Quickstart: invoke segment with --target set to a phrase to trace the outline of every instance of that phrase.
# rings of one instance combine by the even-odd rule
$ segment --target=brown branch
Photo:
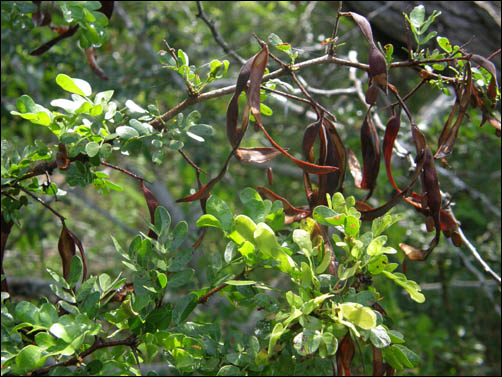
[[[39,368],[34,370],[30,375],[43,375],[48,373],[52,369],[58,367],[64,367],[74,365],[81,363],[84,358],[91,354],[99,349],[103,348],[123,345],[131,347],[134,347],[136,342],[136,335],[132,335],[124,340],[115,341],[103,342],[97,337],[94,343],[89,349],[84,351],[77,356],[63,362],[58,363],[44,367]]]
[[[198,13],[196,16],[202,19],[208,26],[211,31],[216,42],[222,47],[224,51],[241,64],[243,64],[247,61],[239,55],[228,45],[219,32],[216,28],[214,23],[209,19],[204,11],[202,4],[202,1],[197,1]]]
[[[211,99],[234,93],[235,91],[235,85],[225,87],[192,97],[189,97],[159,117],[151,121],[149,124],[158,130],[161,130],[166,122],[185,110],[187,108],[197,103]],[[370,68],[367,64],[360,63],[342,59],[327,55],[324,56],[299,63],[291,66],[290,70],[295,71],[307,68],[313,66],[331,63],[339,65],[352,67],[366,71]],[[285,68],[281,68],[268,74],[263,77],[262,83],[279,77],[287,73]]]
[[[43,205],[43,206],[49,210],[59,218],[63,224],[64,226],[65,217],[59,213],[47,204],[40,198],[39,198],[33,194],[28,190],[22,186],[18,185],[14,185],[21,190],[31,197],[36,201]]]
[[[152,183],[150,182],[149,182],[145,179],[123,168],[116,166],[105,161],[101,161],[101,164],[121,172],[122,173],[130,176],[136,179],[141,181],[145,181],[149,183]]]

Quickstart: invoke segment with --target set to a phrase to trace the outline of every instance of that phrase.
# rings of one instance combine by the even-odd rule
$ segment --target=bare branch
[[[211,31],[216,42],[222,47],[224,51],[241,64],[245,64],[246,60],[236,53],[225,41],[222,36],[216,28],[214,23],[208,18],[203,8],[202,1],[197,1],[197,5],[199,13],[198,12],[197,17],[201,18],[208,26]]]

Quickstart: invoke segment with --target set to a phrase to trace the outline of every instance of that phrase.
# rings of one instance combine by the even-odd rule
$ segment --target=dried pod
[[[272,167],[268,167],[267,170],[267,181],[269,185],[272,185],[273,183],[273,174]]]
[[[67,150],[65,144],[59,142],[58,147],[58,151],[56,155],[56,164],[59,169],[64,170],[68,169],[69,165],[69,162]]]
[[[275,148],[265,147],[256,147],[254,148],[237,148],[235,152],[235,156],[240,162],[253,163],[264,163],[269,161],[282,153]]]
[[[391,166],[392,152],[394,145],[394,143],[400,128],[400,120],[401,110],[400,107],[398,113],[392,116],[387,123],[384,136],[383,145],[384,161],[388,178],[390,182],[397,191],[400,191],[397,185],[394,180],[392,173]]]
[[[99,66],[96,60],[95,53],[95,49],[92,45],[91,47],[85,49],[85,53],[87,60],[88,63],[91,69],[100,79],[104,80],[108,80],[108,78],[105,73]]]
[[[145,186],[144,181],[143,179],[141,182],[141,188],[143,192],[149,211],[150,215],[150,221],[153,225],[155,221],[155,211],[159,204],[157,200],[151,191]],[[148,236],[154,239],[157,239],[157,236],[155,232],[154,232],[150,229],[148,233]]]
[[[378,137],[375,126],[368,112],[361,128],[360,138],[361,142],[363,159],[363,175],[361,184],[361,188],[368,189],[369,191],[366,199],[369,198],[376,185],[380,162],[380,146]]]
[[[453,233],[452,231],[451,239],[453,243],[456,247],[458,247],[462,246],[463,242],[462,238],[459,232],[458,231],[454,231]]]
[[[378,87],[374,80],[372,81],[365,94],[365,102],[369,105],[373,105],[376,103],[378,96]]]
[[[387,92],[387,72],[386,61],[384,56],[378,48],[374,45],[370,45],[369,56],[369,74],[370,78],[378,84],[383,90]]]
[[[63,222],[63,227],[59,239],[58,244],[58,248],[62,261],[63,272],[63,276],[66,280],[69,277],[71,260],[75,254],[76,247],[74,242],[65,224]]]

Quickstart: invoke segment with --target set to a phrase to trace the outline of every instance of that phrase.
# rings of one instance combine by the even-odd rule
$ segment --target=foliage
[[[370,81],[358,120],[362,125],[356,142],[335,126],[336,116],[314,99],[297,75],[305,67],[296,63],[302,52],[276,34],[269,34],[268,41],[290,59],[286,64],[276,57],[265,42],[256,37],[261,49],[243,64],[232,90],[207,90],[229,76],[230,62],[210,57],[209,62],[197,68],[188,52],[169,47],[158,52],[159,63],[180,80],[186,98],[163,115],[153,102],[142,108],[138,99],[122,95],[117,100],[115,90],[94,90],[89,81],[60,73],[54,75],[55,88],[70,93],[69,97],[53,99],[55,90],[40,100],[21,94],[10,114],[52,133],[52,140],[24,140],[22,152],[15,140],[2,139],[2,374],[101,375],[143,373],[142,365],[162,360],[172,374],[269,375],[351,374],[354,370],[365,374],[369,358],[375,376],[417,369],[427,353],[417,341],[432,328],[422,317],[400,318],[395,292],[405,291],[407,299],[426,306],[426,298],[418,283],[410,279],[404,258],[423,262],[439,246],[442,233],[458,247],[462,244],[461,230],[440,191],[435,159],[446,164],[456,146],[460,127],[473,109],[482,114],[481,125],[488,122],[500,136],[500,121],[495,107],[500,95],[494,66],[488,59],[469,53],[442,36],[435,40],[442,52],[422,48],[438,34],[427,30],[441,13],[435,12],[426,20],[424,6],[418,6],[406,17],[417,46],[408,50],[409,60],[395,63],[394,46],[377,47],[368,19],[354,12],[339,12],[335,24],[349,16],[358,26],[364,38],[357,48],[369,45],[367,65],[333,56],[343,44],[328,48],[323,61],[368,71]],[[101,272],[88,259],[76,227],[80,213],[56,210],[51,198],[61,200],[75,186],[92,186],[102,199],[124,194],[146,201],[148,214],[146,234],[135,224],[134,238],[113,234],[106,242],[120,255],[120,272]],[[36,201],[61,222],[61,230],[44,231],[44,238],[56,233],[62,272],[47,266],[55,302],[44,296],[35,301],[15,300],[7,293],[3,259],[7,239],[16,227],[22,228]],[[106,44],[111,11],[97,2],[57,2],[60,12],[22,1],[2,3],[2,26],[14,30],[30,24],[30,29],[59,21],[66,26],[59,36],[76,39],[95,75],[104,80],[108,75],[96,64],[95,49]],[[455,101],[439,134],[435,155],[404,101],[415,96],[416,88],[404,98],[389,80],[390,69],[411,67],[419,70],[420,85],[428,83],[449,94],[454,89]],[[289,189],[305,186],[305,195],[288,192],[287,199],[258,184],[234,192],[224,184],[234,156],[252,180],[251,164],[267,164],[281,155],[300,169],[300,182],[288,182]],[[141,174],[123,166],[126,160],[143,160],[162,166],[177,166],[172,181],[179,184],[179,203],[199,201],[201,213],[193,223],[178,221],[145,184],[148,174],[144,164]],[[315,118],[294,141],[263,124],[262,115],[270,122],[280,115],[265,104],[274,95],[309,104]],[[394,231],[408,216],[391,214],[392,208],[403,201],[425,217],[426,231],[436,231],[433,239],[424,250],[405,244],[404,233]],[[393,177],[392,156],[398,136],[414,145],[413,173],[401,189]],[[184,110],[225,94],[233,94],[226,110],[226,138],[217,139],[231,151],[217,150],[218,157],[211,156],[210,146],[221,118],[212,107]],[[374,121],[378,100],[389,93],[396,98],[381,145]],[[347,164],[356,188],[368,191],[363,201],[343,194]],[[212,158],[219,171],[203,185],[201,178],[203,160]],[[257,136],[245,134],[251,121],[273,147],[257,146]],[[368,201],[374,192],[382,199],[386,182],[394,192],[388,202]],[[407,223],[415,241],[426,242],[418,225]],[[236,323],[253,314],[256,318],[246,333]],[[401,128],[401,110],[410,123],[410,136],[405,137]],[[139,190],[121,177],[112,178],[111,169],[139,182]],[[37,56],[52,48],[51,41],[32,51]],[[387,181],[378,175],[382,151]],[[269,72],[269,57],[279,64],[279,71]],[[348,144],[362,153],[362,168]],[[220,295],[221,310],[207,306]],[[296,207],[290,203],[306,199],[308,206]],[[422,192],[413,192],[416,181],[421,180]],[[337,43],[337,34],[322,44]],[[195,180],[198,188],[185,195]],[[269,187],[275,178],[268,169]],[[453,73],[448,78],[441,73],[447,69]],[[176,151],[182,157],[172,165]],[[417,320],[420,331],[413,332]]]

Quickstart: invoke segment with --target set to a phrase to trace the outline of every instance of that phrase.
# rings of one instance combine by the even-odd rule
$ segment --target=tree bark
[[[465,47],[467,51],[487,57],[501,48],[501,1],[369,1],[344,1],[342,9],[354,11],[369,18],[374,32],[376,41],[380,41],[383,45],[387,43],[398,43],[399,48],[395,45],[394,51],[401,50],[400,46],[407,46],[407,36],[405,30],[403,12],[409,14],[414,7],[421,4],[425,6],[426,18],[435,10],[441,11],[441,15],[436,20],[428,31],[436,30],[439,36],[447,37],[453,45],[462,45],[470,41]],[[496,65],[500,81],[501,57],[499,53],[492,61]],[[438,46],[433,39],[427,46],[432,49]],[[412,36],[412,46],[416,46]]]

